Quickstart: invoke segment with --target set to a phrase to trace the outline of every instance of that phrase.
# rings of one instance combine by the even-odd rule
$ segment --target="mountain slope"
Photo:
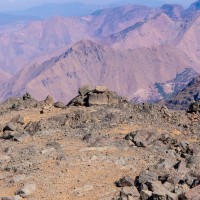
[[[118,92],[124,96],[131,97],[134,92],[140,88],[145,88],[156,82],[163,82],[168,80],[179,72],[183,71],[185,67],[190,65],[194,68],[197,68],[196,64],[191,61],[187,56],[171,46],[165,46],[154,48],[142,48],[135,50],[115,50],[105,46],[100,45],[91,41],[85,40],[87,41],[81,41],[61,55],[45,62],[40,65],[33,65],[28,68],[26,68],[17,74],[1,88],[1,99],[7,99],[9,96],[20,95],[27,91],[31,92],[36,98],[41,99],[49,94],[57,100],[61,100],[65,102],[69,101],[76,93],[78,87],[85,84],[98,85],[106,85],[113,90]]]
[[[34,21],[30,23],[26,24],[17,24],[12,26],[4,27],[0,28],[0,44],[1,42],[0,51],[0,68],[6,71],[13,73],[19,71],[23,66],[28,64],[32,59],[42,54],[49,53],[69,44],[71,44],[85,37],[87,37],[85,32],[86,28],[85,27],[86,25],[84,21],[79,18],[72,18],[54,17],[50,19],[45,21]]]
[[[152,103],[153,102],[157,102],[161,100],[167,100],[171,97],[172,97],[185,88],[187,85],[191,80],[199,75],[199,73],[198,73],[191,68],[187,68],[182,72],[177,74],[176,77],[163,83],[159,83],[157,82],[151,86],[148,86],[150,87],[144,89],[140,89],[137,91],[135,93],[133,97],[132,102],[137,103],[144,102],[148,102]]]
[[[113,47],[118,48],[134,49],[143,46],[149,47],[166,44],[170,44],[173,39],[179,34],[180,28],[180,23],[181,22],[172,20],[169,16],[163,13],[153,17],[153,18],[143,22],[140,22],[129,27],[120,32],[114,34],[108,37],[107,40],[109,44],[113,45]]]
[[[144,21],[150,19],[154,17],[161,12],[160,11],[159,9],[152,8],[145,6],[132,5],[128,5],[126,6],[120,6],[120,7],[105,9],[95,11],[97,12],[92,13],[89,23],[93,30],[93,35],[96,37],[103,37],[103,38],[120,31],[139,22]]]
[[[168,100],[164,102],[160,102],[163,103],[168,107],[174,109],[187,109],[189,105],[194,99],[194,95],[197,95],[195,94],[200,93],[200,76],[198,76],[195,78],[181,91],[179,93]]]

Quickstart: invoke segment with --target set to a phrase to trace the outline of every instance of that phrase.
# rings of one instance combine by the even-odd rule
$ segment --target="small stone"
[[[24,198],[26,198],[36,191],[36,184],[32,183],[34,184],[28,184],[24,186],[24,187],[20,189],[15,192],[15,195],[19,195]]]

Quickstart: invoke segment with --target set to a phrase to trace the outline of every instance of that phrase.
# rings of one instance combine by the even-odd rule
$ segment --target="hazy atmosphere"
[[[126,0],[122,1],[118,0],[95,0],[97,1],[89,0],[81,0],[77,1],[65,0],[1,0],[0,3],[0,11],[13,10],[18,10],[27,8],[43,4],[52,3],[58,3],[79,2],[93,4],[109,4],[107,3],[116,4],[125,4],[129,3],[136,4],[144,4],[150,6],[160,6],[160,5],[168,3],[173,4],[180,4],[186,7],[190,5],[190,4],[194,2],[193,0],[151,0],[152,1],[146,0]]]

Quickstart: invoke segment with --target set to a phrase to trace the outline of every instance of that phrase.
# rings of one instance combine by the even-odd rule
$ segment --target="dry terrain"
[[[148,180],[151,184],[160,184],[161,196],[172,195],[183,195],[189,197],[194,189],[198,187],[200,181],[198,176],[200,167],[199,162],[199,122],[200,118],[199,114],[169,110],[158,105],[134,105],[112,92],[107,91],[104,86],[92,91],[87,88],[79,91],[80,95],[75,98],[68,106],[58,103],[54,104],[50,96],[44,101],[39,102],[35,100],[28,94],[19,99],[12,98],[1,105],[1,136],[0,159],[1,164],[0,171],[0,189],[2,197],[12,196],[16,193],[15,198],[21,198],[17,195],[27,194],[26,199],[52,199],[109,200],[122,198],[122,191],[132,191],[126,194],[127,199],[138,199],[142,193],[146,182],[140,182],[146,178],[144,174],[148,172],[154,181]],[[170,190],[164,182],[155,182],[155,177],[165,177],[165,181],[171,188]],[[125,176],[128,181],[118,183],[116,187],[115,182]],[[23,192],[23,187],[28,185],[32,188]],[[134,180],[139,176],[139,182],[132,182],[127,176]],[[153,193],[149,191],[153,196],[157,194],[155,188]],[[158,168],[157,174],[151,172]],[[169,178],[160,173],[167,173]],[[141,176],[143,170],[146,171]]]

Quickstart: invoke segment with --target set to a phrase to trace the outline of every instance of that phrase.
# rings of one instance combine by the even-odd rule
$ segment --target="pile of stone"
[[[157,164],[151,166],[141,172],[138,177],[132,178],[126,176],[122,178],[116,182],[116,186],[122,188],[119,195],[116,199],[121,200],[139,199],[144,200],[192,200],[196,200],[200,199],[200,156],[198,146],[197,149],[193,146],[187,141],[183,141],[179,142],[171,136],[167,134],[159,134],[155,132],[151,131],[141,130],[137,130],[126,135],[125,139],[132,143],[135,146],[139,148],[148,148],[148,152],[164,152],[166,156],[158,161]]]

